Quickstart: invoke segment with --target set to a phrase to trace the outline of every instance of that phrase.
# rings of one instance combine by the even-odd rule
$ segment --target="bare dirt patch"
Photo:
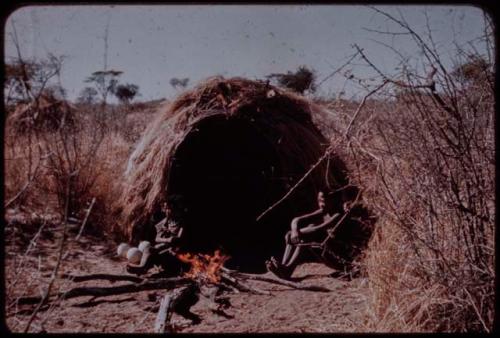
[[[332,277],[333,270],[321,264],[311,263],[299,266],[294,275],[301,284],[322,286],[332,290],[327,293],[291,289],[285,286],[271,284],[260,281],[248,281],[247,285],[269,291],[271,295],[258,295],[241,292],[228,294],[231,305],[223,314],[217,314],[210,310],[208,300],[202,297],[190,310],[201,317],[201,322],[195,325],[175,313],[171,320],[177,332],[347,332],[360,330],[361,315],[367,295],[366,278],[360,277],[352,280]],[[45,307],[35,316],[29,332],[112,332],[121,333],[134,332],[151,333],[154,329],[154,324],[159,303],[165,292],[157,290],[101,298],[81,297],[53,302],[51,306]],[[5,285],[6,289],[6,324],[12,332],[22,332],[35,306],[15,304],[18,298],[24,296],[38,296],[46,288],[55,263],[60,235],[60,226],[47,223],[30,246],[30,242],[36,234],[37,227],[10,222],[6,229]],[[115,257],[115,244],[110,240],[102,237],[82,236],[77,242],[74,235],[70,234],[60,272],[75,275],[94,273],[126,274],[124,263]],[[56,293],[77,286],[103,286],[118,285],[124,282],[91,281],[78,283],[57,279],[52,292]]]

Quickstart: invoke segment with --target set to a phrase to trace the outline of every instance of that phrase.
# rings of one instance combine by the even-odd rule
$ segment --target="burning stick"
[[[205,280],[210,283],[216,284],[220,282],[221,278],[220,272],[224,264],[230,257],[221,254],[219,250],[216,250],[212,256],[207,254],[202,255],[200,254],[195,255],[188,253],[176,255],[183,262],[191,264],[191,268],[189,272],[185,274],[185,277],[196,279],[200,279]]]
[[[191,264],[191,269],[184,277],[192,278],[198,281],[198,283],[207,283],[216,285],[221,283],[226,286],[229,285],[229,287],[240,291],[263,295],[270,295],[269,292],[248,286],[241,283],[235,278],[226,273],[223,273],[223,264],[231,257],[222,255],[219,250],[216,250],[213,255],[202,254],[194,255],[189,253],[177,255],[181,261]]]

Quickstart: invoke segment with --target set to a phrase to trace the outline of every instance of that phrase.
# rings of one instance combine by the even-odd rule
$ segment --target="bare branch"
[[[344,68],[351,63],[351,61],[355,59],[355,58],[358,54],[358,52],[357,52],[353,54],[346,62],[336,69],[317,84],[317,88],[318,87],[324,83],[326,81],[342,70]]]
[[[40,309],[50,297],[50,292],[54,283],[56,279],[62,259],[66,237],[67,223],[69,205],[70,183],[70,177],[68,177],[67,183],[67,187],[66,191],[68,196],[66,200],[65,212],[63,220],[63,225],[61,241],[60,241],[57,259],[57,261],[53,271],[52,276],[50,280],[46,290],[44,293],[42,298],[37,306],[34,310],[29,319],[24,329],[24,333],[28,332],[32,322]]]
[[[407,32],[399,32],[383,31],[372,29],[366,27],[362,27],[363,30],[370,32],[372,32],[380,34],[395,36],[402,35],[411,35],[411,33]]]
[[[76,236],[75,240],[77,240],[78,241],[83,232],[83,230],[87,222],[88,218],[96,200],[95,196],[92,200],[90,205],[87,211],[84,219],[81,226],[77,236]]]

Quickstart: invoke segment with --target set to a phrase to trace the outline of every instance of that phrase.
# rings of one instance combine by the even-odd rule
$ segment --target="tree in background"
[[[127,83],[128,84],[123,84],[117,85],[115,89],[114,94],[118,99],[121,103],[124,103],[128,105],[138,94],[139,93],[139,89],[138,85]]]
[[[315,85],[316,77],[314,71],[310,69],[305,66],[301,66],[294,72],[289,71],[285,74],[281,73],[272,74],[267,76],[268,79],[275,79],[278,85],[292,90],[303,95],[306,90],[313,92],[317,89]]]
[[[50,54],[46,59],[38,60],[21,60],[15,59],[5,64],[4,98],[7,105],[30,101],[36,99],[46,91],[50,85],[54,88],[53,79],[59,75],[64,60],[63,56],[57,57]]]
[[[80,93],[80,94],[77,100],[80,103],[88,104],[92,104],[96,103],[98,93],[96,89],[92,87],[85,87]]]
[[[104,70],[100,71],[96,71],[91,74],[84,82],[93,84],[98,93],[101,95],[102,103],[105,106],[107,102],[107,98],[110,93],[113,94],[115,91],[118,84],[118,77],[124,72],[115,70]]]
[[[26,92],[30,88],[26,89],[26,84],[29,86],[29,80],[34,72],[34,65],[31,63],[27,63],[23,65],[19,62],[5,63],[5,70],[4,95],[6,104],[16,103],[22,101],[25,95],[27,96]]]
[[[179,87],[183,88],[182,89],[186,88],[189,82],[189,78],[182,78],[184,79],[176,78],[175,77],[170,80],[170,85],[176,89]]]

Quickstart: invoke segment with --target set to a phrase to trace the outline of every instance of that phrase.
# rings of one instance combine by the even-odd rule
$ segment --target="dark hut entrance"
[[[283,235],[293,214],[286,216],[279,212],[261,222],[256,222],[255,218],[283,193],[283,179],[278,156],[274,147],[248,120],[240,118],[228,118],[222,115],[217,115],[202,120],[179,146],[174,156],[169,179],[168,194],[181,196],[187,210],[185,217],[185,251],[206,252],[221,249],[232,257],[228,263],[229,267],[239,268],[250,271],[263,271],[263,261],[271,255],[278,255],[283,249]]]

